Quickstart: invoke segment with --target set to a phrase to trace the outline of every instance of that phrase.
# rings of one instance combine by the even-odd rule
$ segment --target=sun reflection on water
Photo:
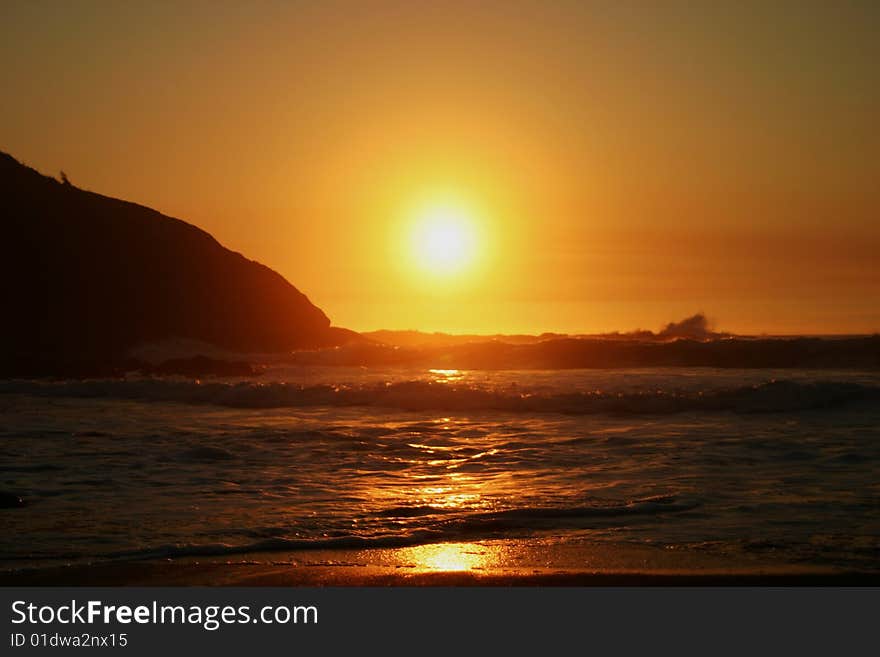
[[[402,558],[414,562],[416,568],[429,571],[441,571],[456,572],[485,569],[490,560],[486,546],[472,543],[442,543],[417,546],[403,550]]]
[[[456,369],[430,369],[429,373],[433,376],[433,380],[437,383],[455,383],[463,380],[465,375],[463,371]]]

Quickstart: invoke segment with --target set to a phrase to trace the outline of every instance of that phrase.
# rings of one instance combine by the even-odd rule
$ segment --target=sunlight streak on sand
[[[407,554],[401,556],[405,559],[411,558],[415,562],[418,569],[429,571],[440,571],[455,572],[484,569],[489,561],[488,549],[486,546],[472,543],[443,543],[418,546],[404,550]]]

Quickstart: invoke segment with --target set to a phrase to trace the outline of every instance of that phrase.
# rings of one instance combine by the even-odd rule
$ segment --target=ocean
[[[718,556],[742,564],[780,563],[865,572],[880,571],[880,373],[854,371],[685,368],[482,371],[275,365],[255,379],[138,378],[66,381],[0,380],[0,490],[22,496],[26,507],[0,510],[0,569],[150,558],[241,555],[267,563],[280,551],[344,548],[362,549],[537,538],[550,543],[637,546]]]

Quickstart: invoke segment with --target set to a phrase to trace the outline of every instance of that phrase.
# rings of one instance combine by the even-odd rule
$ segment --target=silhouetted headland
[[[59,182],[17,162],[11,155],[0,152],[0,199],[3,209],[3,320],[0,335],[0,374],[8,376],[110,374],[128,369],[191,374],[201,369],[223,373],[244,370],[208,359],[169,363],[157,368],[132,358],[129,352],[139,345],[174,338],[199,340],[233,352],[278,352],[343,344],[357,335],[331,326],[328,317],[303,294],[274,270],[223,247],[206,231],[143,206],[76,188],[65,179]]]

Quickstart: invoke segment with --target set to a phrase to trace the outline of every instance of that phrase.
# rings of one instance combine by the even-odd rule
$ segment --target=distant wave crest
[[[658,390],[631,392],[615,392],[598,390],[531,393],[527,391],[489,388],[472,385],[457,385],[420,380],[363,385],[303,385],[287,383],[226,383],[154,379],[120,380],[60,381],[0,381],[0,394],[26,394],[49,397],[104,398],[218,405],[235,408],[275,408],[321,406],[343,407],[352,406],[378,407],[408,410],[499,411],[518,413],[555,413],[578,414],[614,413],[635,414],[666,414],[690,411],[730,411],[743,413],[784,412],[838,407],[845,404],[880,400],[880,387],[850,382],[828,381],[803,382],[773,380],[757,385],[693,392]]]

